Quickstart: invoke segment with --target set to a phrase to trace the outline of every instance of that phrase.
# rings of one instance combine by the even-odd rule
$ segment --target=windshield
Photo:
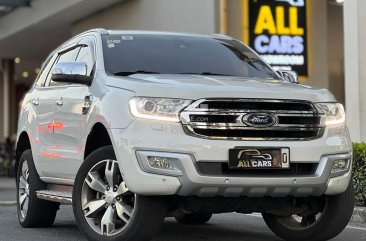
[[[236,40],[217,39],[206,37],[170,35],[133,34],[131,35],[109,35],[103,36],[103,43],[105,66],[108,73],[116,75],[127,76],[136,73],[169,74],[188,74],[211,75],[234,76],[251,78],[270,79],[278,79],[278,77],[271,68],[262,61],[256,54],[243,44]]]

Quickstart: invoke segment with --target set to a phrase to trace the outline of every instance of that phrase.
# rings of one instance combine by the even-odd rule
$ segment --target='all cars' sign
[[[246,14],[248,23],[246,23],[247,29],[245,37],[251,47],[255,49],[266,61],[276,69],[283,69],[296,71],[301,76],[308,76],[307,59],[307,14],[306,16],[307,7],[306,0],[247,0],[248,4]]]

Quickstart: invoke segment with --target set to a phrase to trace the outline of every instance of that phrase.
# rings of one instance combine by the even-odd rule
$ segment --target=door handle
[[[40,103],[38,99],[34,99],[33,101],[32,99],[32,103],[34,106],[38,106]]]
[[[58,106],[62,106],[63,104],[63,100],[59,99],[61,100],[56,100],[56,105]]]
[[[89,96],[85,96],[84,99],[84,103],[82,109],[82,114],[85,115],[87,114],[91,106],[93,101],[93,96],[91,95],[87,95]]]

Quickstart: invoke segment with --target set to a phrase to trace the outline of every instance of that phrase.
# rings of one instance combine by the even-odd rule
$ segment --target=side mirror
[[[284,70],[278,70],[277,72],[282,78],[284,80],[291,83],[295,83],[298,84],[299,82],[298,74],[294,71]]]
[[[56,64],[52,71],[52,75],[51,77],[53,81],[58,82],[63,82],[79,84],[87,85],[91,85],[93,77],[87,75],[87,64],[84,62],[61,62]]]

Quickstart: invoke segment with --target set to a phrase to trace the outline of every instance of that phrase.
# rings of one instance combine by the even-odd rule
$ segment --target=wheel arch
[[[17,171],[18,169],[19,161],[22,154],[25,150],[30,149],[31,149],[31,145],[29,137],[27,132],[25,131],[23,131],[19,136],[18,140],[16,144],[16,157],[15,170]]]
[[[109,134],[107,129],[102,123],[98,122],[93,125],[87,137],[84,150],[84,160],[85,160],[87,156],[91,154],[92,152],[101,147],[109,145],[113,145]]]

